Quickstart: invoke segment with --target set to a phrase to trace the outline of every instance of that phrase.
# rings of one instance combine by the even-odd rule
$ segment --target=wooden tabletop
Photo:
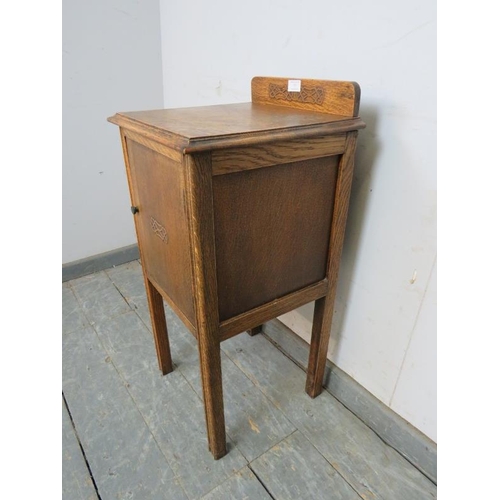
[[[349,117],[319,112],[296,109],[279,106],[250,103],[241,103],[198,107],[116,113],[109,121],[122,127],[133,130],[165,143],[186,153],[239,145],[246,145],[290,138],[310,137],[315,135],[349,131],[364,128],[365,125],[359,117]]]

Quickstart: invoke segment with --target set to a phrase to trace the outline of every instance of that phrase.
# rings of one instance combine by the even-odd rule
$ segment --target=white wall
[[[429,429],[428,435],[435,441],[437,440],[436,429],[437,424],[436,419],[437,414],[436,397],[437,362],[436,355],[437,292],[436,263],[434,263],[433,270],[419,311],[400,373],[391,401],[391,407],[406,419],[414,421],[417,428]],[[421,412],[420,408],[425,408],[425,412]]]
[[[131,0],[64,0],[63,5],[63,263],[69,262],[132,244],[136,241],[132,217],[129,210],[130,204],[118,129],[105,119],[118,111],[159,108],[163,107],[163,98],[160,24],[158,0],[145,0],[138,2]]]
[[[431,438],[436,439],[435,409],[436,405],[435,276],[432,272],[436,255],[436,43],[435,2],[430,0],[395,0],[346,2],[323,0],[308,3],[296,0],[255,0],[251,2],[184,0],[161,0],[162,43],[165,107],[191,106],[246,101],[250,100],[250,79],[256,75],[290,76],[358,81],[362,88],[360,113],[368,127],[360,133],[356,169],[329,353],[330,358],[371,392]],[[312,309],[310,305],[280,318],[301,336],[309,339]]]

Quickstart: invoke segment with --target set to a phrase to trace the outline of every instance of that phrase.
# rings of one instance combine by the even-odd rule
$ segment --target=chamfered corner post
[[[334,208],[332,222],[327,269],[328,290],[325,296],[315,301],[314,313],[306,385],[306,391],[309,396],[314,398],[320,394],[322,390],[329,341],[334,308],[337,281],[344,237],[354,166],[354,157],[356,145],[357,131],[352,131],[347,134],[345,150],[339,164],[339,172],[335,188]]]
[[[137,224],[134,224],[143,268],[143,274],[148,304],[151,320],[159,368],[163,375],[173,372],[173,368],[163,301],[162,296],[148,279],[145,267],[145,262],[141,246],[141,241],[139,237]],[[131,211],[135,216],[138,211],[137,207],[139,204],[138,196],[134,189],[134,185],[131,179],[131,175],[127,141],[124,130],[120,126],[120,134],[129,188],[132,206],[135,210]]]
[[[184,156],[186,176],[186,190],[188,205],[188,216],[190,228],[190,243],[193,267],[196,323],[202,384],[209,448],[216,460],[227,454],[223,398],[217,283],[215,256],[215,244],[211,153],[199,153]]]

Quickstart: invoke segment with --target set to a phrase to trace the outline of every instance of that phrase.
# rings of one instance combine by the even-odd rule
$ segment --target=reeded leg
[[[169,343],[163,300],[162,296],[160,294],[147,278],[145,278],[146,291],[150,313],[159,366],[163,376],[173,371],[173,368]]]
[[[250,336],[254,336],[262,332],[262,325],[260,325],[258,326],[247,331],[247,332]]]
[[[220,459],[227,453],[226,446],[225,425],[223,401],[220,345],[219,341],[202,338],[205,336],[199,332],[199,347],[201,374],[208,439],[209,449],[216,460]]]
[[[315,301],[313,324],[306,385],[306,391],[309,396],[314,398],[321,393],[325,369],[328,345],[330,336],[334,305],[334,292]]]

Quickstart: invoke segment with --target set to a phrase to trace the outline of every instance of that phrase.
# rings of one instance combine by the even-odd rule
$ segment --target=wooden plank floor
[[[229,454],[215,462],[207,447],[196,341],[170,309],[166,308],[175,371],[163,378],[158,370],[140,265],[135,262],[63,283],[63,499],[87,499],[270,499],[415,500],[436,498],[436,486],[390,447],[327,392],[312,400],[304,393],[305,373],[263,336],[238,335],[222,344],[223,383]]]

